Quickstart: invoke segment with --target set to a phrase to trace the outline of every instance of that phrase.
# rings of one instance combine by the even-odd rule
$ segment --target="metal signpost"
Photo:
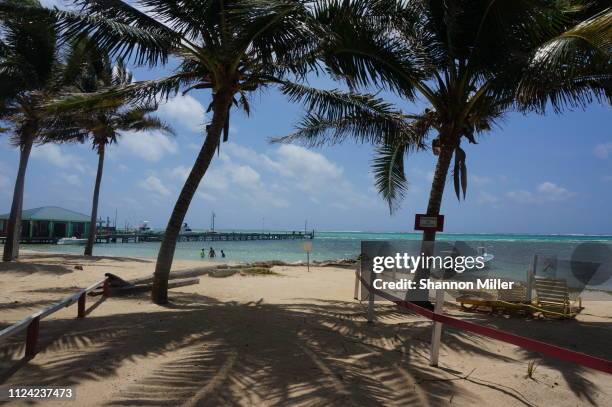
[[[310,256],[310,252],[312,251],[312,242],[310,241],[306,241],[305,243],[304,241],[303,248],[304,250],[307,254],[307,269],[309,273],[310,269],[309,271]]]

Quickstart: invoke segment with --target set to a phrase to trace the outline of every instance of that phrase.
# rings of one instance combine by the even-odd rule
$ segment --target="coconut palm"
[[[430,145],[437,159],[426,214],[439,215],[448,172],[453,161],[453,181],[458,200],[465,197],[467,186],[466,155],[461,142],[477,143],[475,134],[486,132],[507,112],[513,109],[543,113],[548,104],[557,111],[569,106],[584,106],[594,99],[609,102],[612,96],[610,54],[612,31],[611,11],[591,2],[565,7],[557,2],[533,0],[467,2],[442,0],[386,1],[332,1],[316,5],[316,18],[324,23],[333,33],[326,44],[325,61],[330,70],[344,79],[353,87],[377,86],[389,89],[409,101],[421,100],[428,105],[422,112],[407,117],[414,136],[409,139],[394,139],[377,147],[373,168],[378,189],[393,210],[407,189],[404,162],[406,153],[416,142],[422,145],[430,136],[436,135]],[[349,132],[338,138],[334,129],[347,125],[347,118],[328,119],[311,117],[295,133],[276,141],[304,143],[310,147],[331,140],[339,142],[351,137]],[[435,230],[423,233],[423,253],[430,254],[435,236]],[[416,278],[428,276],[428,270],[420,270]]]
[[[69,94],[70,104],[65,107],[62,100],[54,101],[48,104],[47,108],[56,114],[55,126],[42,134],[43,141],[52,142],[82,142],[89,137],[98,157],[97,170],[93,194],[90,226],[84,255],[92,256],[96,235],[97,213],[106,146],[115,143],[122,132],[134,131],[157,130],[170,135],[174,134],[173,129],[157,118],[149,115],[158,108],[153,104],[134,104],[129,99],[122,97],[109,98],[93,106],[87,98],[88,94],[125,86],[132,83],[132,76],[120,59],[114,66],[109,56],[98,49],[91,43],[85,40],[74,42],[68,55],[61,80],[64,87],[63,92]]]
[[[19,148],[20,157],[10,214],[8,221],[3,256],[3,261],[12,261],[18,257],[25,178],[30,153],[39,136],[40,130],[47,125],[47,115],[41,107],[58,89],[56,78],[58,67],[57,38],[53,18],[44,14],[34,20],[26,14],[14,10],[16,5],[40,9],[42,5],[36,0],[0,0],[0,119],[11,125],[4,131],[12,133],[11,142]]]
[[[127,95],[145,100],[153,97],[166,98],[178,91],[206,90],[210,92],[211,100],[208,110],[212,117],[206,127],[203,145],[180,193],[167,225],[156,263],[152,298],[155,303],[167,303],[167,285],[179,232],[190,203],[221,142],[228,140],[230,113],[235,108],[250,112],[249,94],[277,84],[290,99],[304,102],[313,110],[313,114],[328,118],[341,116],[362,117],[361,122],[349,126],[365,138],[382,140],[383,135],[404,132],[403,118],[387,104],[370,95],[353,95],[335,90],[319,91],[304,84],[292,83],[291,79],[299,79],[316,66],[321,31],[316,24],[309,24],[310,11],[302,2],[282,0],[263,1],[253,0],[185,0],[178,4],[172,0],[137,0],[130,2],[115,0],[78,0],[81,12],[54,12],[62,20],[60,26],[66,37],[73,39],[87,34],[100,50],[119,58],[129,58],[137,64],[163,64],[173,57],[179,64],[172,75],[162,79],[135,83],[118,90],[100,93],[98,98],[89,98],[94,104],[119,95]],[[67,98],[63,105],[69,107],[74,100]]]

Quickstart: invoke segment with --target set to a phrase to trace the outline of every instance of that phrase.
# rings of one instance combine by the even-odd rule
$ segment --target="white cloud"
[[[612,142],[606,142],[608,143],[603,143],[596,146],[594,150],[594,152],[595,156],[601,159],[606,159],[611,156],[612,156]]]
[[[290,207],[293,203],[307,201],[339,209],[358,206],[371,207],[374,201],[380,205],[380,200],[371,198],[376,195],[368,191],[357,191],[345,177],[344,169],[321,154],[299,146],[289,145],[282,145],[267,153],[260,153],[247,147],[233,143],[224,143],[222,147],[220,156],[214,160],[203,179],[197,193],[198,198],[207,201],[217,201],[248,202],[250,206],[261,208],[281,208]],[[165,171],[166,180],[174,182],[184,182],[192,168],[180,165]]]
[[[82,173],[86,172],[86,168],[81,157],[64,152],[57,144],[45,144],[43,145],[34,147],[31,153],[31,157],[38,160],[45,161],[57,167],[64,169],[73,169]]]
[[[140,187],[150,192],[157,194],[161,196],[168,196],[171,194],[170,190],[166,187],[164,185],[160,179],[156,177],[151,175],[140,183]]]
[[[477,187],[481,187],[490,184],[492,180],[488,177],[484,176],[480,176],[473,174],[471,175],[470,176],[470,184],[473,185]]]
[[[265,156],[261,161],[261,165],[272,171],[278,176],[285,177],[292,181],[294,187],[313,195],[318,195],[325,194],[326,191],[342,189],[348,187],[344,181],[343,168],[330,161],[320,153],[314,152],[300,146],[290,145],[282,145],[274,152],[273,157]]]
[[[198,191],[197,194],[199,197],[206,201],[213,202],[217,201],[216,200],[216,197],[213,195],[200,191]]]
[[[157,162],[167,154],[175,154],[179,151],[176,142],[171,138],[157,131],[149,132],[133,132],[129,131],[124,133],[118,142],[119,146],[118,151],[128,153],[150,162]]]
[[[241,169],[243,178],[248,175],[252,178],[245,182],[249,185],[259,185],[257,189],[265,189],[270,195],[275,197],[277,206],[283,206],[288,204],[285,197],[297,197],[301,200],[306,199],[312,202],[321,202],[325,205],[336,208],[343,207],[365,206],[369,207],[381,204],[372,191],[357,191],[345,176],[344,169],[321,154],[296,145],[282,145],[269,153],[263,154],[246,147],[229,142],[222,151],[222,161],[235,164],[241,161],[248,163],[249,171],[245,168]],[[271,176],[274,180],[274,185],[262,181],[263,177],[256,175],[267,171],[266,179]],[[265,199],[261,196],[257,199]],[[257,192],[262,195],[262,191]]]
[[[230,167],[231,171],[231,177],[233,182],[242,186],[249,187],[256,187],[259,183],[261,177],[258,172],[251,167],[247,165],[242,165],[235,167]]]
[[[562,199],[569,197],[570,193],[566,188],[560,187],[555,184],[551,182],[544,182],[538,186],[538,192],[543,194],[555,200]]]
[[[59,176],[61,182],[69,185],[78,187],[82,186],[82,182],[80,177],[78,175],[74,174],[63,173]]]
[[[489,193],[483,191],[481,192],[480,192],[478,197],[477,199],[478,203],[486,205],[489,204],[495,204],[499,203],[500,199],[497,197]]]
[[[535,191],[520,190],[508,192],[507,197],[519,203],[533,203],[556,202],[567,200],[573,195],[570,191],[551,182],[546,181],[538,185]]]
[[[190,173],[191,169],[185,166],[177,166],[169,171],[169,175],[173,178],[181,181],[185,181]]]
[[[190,95],[178,95],[170,99],[165,103],[161,104],[157,112],[159,116],[163,118],[175,126],[180,126],[195,132],[202,131],[206,113],[202,104]]]

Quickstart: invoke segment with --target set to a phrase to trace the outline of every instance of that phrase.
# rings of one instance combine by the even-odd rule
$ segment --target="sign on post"
[[[306,241],[305,243],[304,241],[303,248],[304,250],[307,254],[307,270],[309,273],[309,262],[310,254],[312,250],[312,242],[310,241]]]
[[[415,224],[414,229],[424,231],[434,231],[439,232],[443,231],[444,221],[444,215],[435,215],[419,214],[415,214]]]

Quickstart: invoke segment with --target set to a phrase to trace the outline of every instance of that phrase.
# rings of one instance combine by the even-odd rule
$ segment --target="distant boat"
[[[58,246],[59,245],[84,245],[87,243],[87,239],[83,238],[71,237],[68,238],[62,238],[57,241]]]
[[[181,233],[192,232],[192,230],[188,225],[187,223],[184,223],[183,226],[182,226],[180,231]]]
[[[485,248],[483,247],[479,247],[478,249],[478,253],[483,259],[484,264],[484,268],[486,268],[491,264],[494,259],[494,255],[490,253],[487,253]]]

